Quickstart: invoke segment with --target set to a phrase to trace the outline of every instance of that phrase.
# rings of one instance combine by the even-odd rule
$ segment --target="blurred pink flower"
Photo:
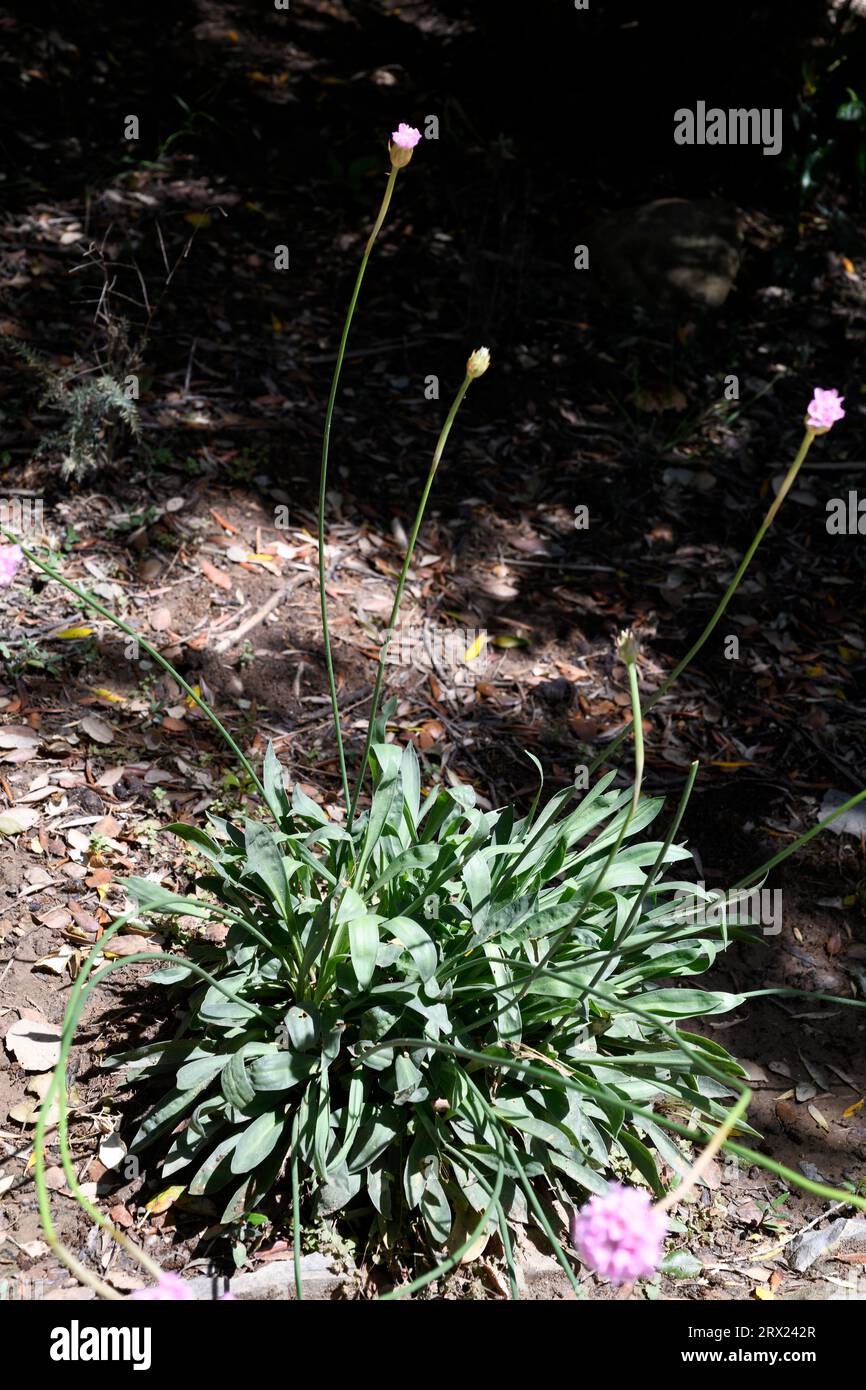
[[[0,587],[7,587],[11,584],[16,572],[24,557],[20,545],[0,545]]]
[[[178,1275],[171,1273],[162,1273],[155,1285],[136,1290],[130,1295],[131,1299],[139,1301],[194,1301],[194,1296],[190,1288]]]
[[[421,132],[417,129],[403,122],[400,122],[396,131],[392,132],[391,139],[392,143],[397,146],[404,149],[413,149],[421,139]]]
[[[195,1297],[188,1283],[175,1274],[163,1272],[155,1285],[136,1290],[130,1296],[133,1300],[142,1301],[194,1301]],[[228,1292],[218,1296],[217,1301],[238,1301],[234,1293]]]
[[[844,418],[846,412],[842,408],[842,402],[845,398],[840,397],[838,391],[834,389],[815,388],[813,398],[809,403],[806,423],[808,428],[818,431],[826,431],[838,420]]]
[[[625,1283],[651,1275],[660,1265],[666,1228],[665,1216],[652,1205],[649,1194],[644,1190],[611,1183],[605,1195],[595,1195],[572,1217],[570,1234],[572,1243],[583,1261],[601,1276],[615,1283]]]

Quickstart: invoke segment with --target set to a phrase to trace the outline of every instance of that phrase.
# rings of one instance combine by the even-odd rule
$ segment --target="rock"
[[[575,693],[575,687],[570,681],[563,677],[559,677],[554,679],[542,681],[534,687],[534,693],[548,704],[552,706],[562,706],[567,707],[572,704]]]
[[[660,311],[717,309],[725,302],[734,284],[740,262],[741,239],[736,207],[720,200],[689,200],[672,198],[657,200],[640,206],[607,214],[590,226],[588,238],[591,271],[598,270],[602,278],[621,299]]]
[[[294,1262],[290,1259],[267,1262],[250,1271],[242,1271],[230,1280],[230,1290],[236,1299],[263,1301],[295,1299]],[[301,1256],[301,1273],[304,1296],[306,1300],[317,1301],[338,1298],[349,1277],[333,1270],[330,1259],[319,1252]],[[204,1301],[216,1298],[225,1289],[225,1282],[202,1275],[186,1281],[196,1298]]]
[[[802,1174],[809,1180],[814,1182],[827,1184],[828,1180],[824,1174],[811,1162],[804,1160],[797,1163]]]
[[[842,1249],[849,1251],[866,1253],[866,1220],[840,1218],[830,1222],[826,1227],[802,1233],[792,1241],[788,1255],[788,1262],[795,1271],[802,1273],[820,1258]]]
[[[522,1295],[535,1299],[572,1298],[571,1285],[556,1257],[547,1248],[545,1239],[526,1229],[515,1250],[515,1268],[518,1288]]]

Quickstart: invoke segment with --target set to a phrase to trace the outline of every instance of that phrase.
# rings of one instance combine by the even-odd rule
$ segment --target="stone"
[[[691,200],[670,198],[607,214],[591,225],[589,235],[590,273],[595,281],[595,271],[619,298],[655,311],[714,310],[722,306],[733,288],[740,263],[741,241],[736,207],[721,200]]]
[[[239,1301],[254,1300],[259,1301],[290,1300],[295,1298],[294,1261],[290,1259],[266,1262],[251,1270],[238,1273],[230,1280],[230,1290]],[[330,1258],[317,1252],[301,1256],[301,1275],[305,1300],[320,1301],[339,1297],[349,1277],[334,1270]],[[225,1291],[227,1281],[206,1276],[199,1276],[186,1281],[195,1297],[203,1301],[212,1300]]]

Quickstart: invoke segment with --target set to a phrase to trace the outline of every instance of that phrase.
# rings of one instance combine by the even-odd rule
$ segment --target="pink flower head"
[[[20,546],[13,544],[0,546],[0,587],[7,587],[11,584],[16,572],[24,557]]]
[[[842,402],[845,398],[840,397],[838,391],[834,389],[815,388],[813,397],[809,404],[806,422],[808,428],[817,432],[825,432],[838,420],[844,418],[846,412],[842,408]]]
[[[413,150],[421,138],[421,134],[419,130],[403,122],[400,122],[396,131],[392,132],[391,140],[394,145],[404,149]]]
[[[666,1232],[665,1215],[652,1205],[649,1194],[644,1190],[612,1183],[604,1195],[595,1195],[572,1217],[570,1234],[572,1243],[583,1261],[603,1277],[621,1285],[651,1275],[661,1263],[663,1242]]]
[[[189,1301],[194,1300],[194,1296],[188,1285],[176,1274],[163,1272],[160,1276],[156,1284],[152,1286],[136,1290],[130,1295],[131,1299],[139,1301]]]
[[[419,130],[405,123],[401,122],[391,136],[389,147],[389,153],[392,166],[396,169],[403,168],[410,162],[414,148],[422,137]]]

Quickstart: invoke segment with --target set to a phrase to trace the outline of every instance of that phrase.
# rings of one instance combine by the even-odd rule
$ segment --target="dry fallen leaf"
[[[0,814],[0,836],[10,836],[18,834],[32,827],[39,817],[39,813],[27,807],[17,806]]]
[[[127,1155],[127,1147],[119,1135],[113,1133],[105,1138],[100,1145],[98,1151],[98,1158],[107,1170],[116,1169]]]
[[[228,574],[220,570],[205,558],[200,558],[200,567],[202,572],[210,582],[225,590],[230,590],[232,586],[232,580]]]
[[[170,1186],[159,1193],[145,1205],[145,1210],[151,1215],[157,1215],[167,1211],[185,1190],[185,1185]]]
[[[90,714],[81,721],[80,727],[92,741],[105,745],[109,745],[115,741],[116,735],[115,729],[106,721],[94,714]]]
[[[59,1026],[46,1021],[22,1018],[12,1024],[5,1037],[5,1043],[8,1050],[25,1070],[35,1072],[43,1072],[55,1065],[60,1055],[60,1039],[62,1030]]]
[[[159,953],[162,948],[161,942],[154,939],[137,935],[113,937],[102,952],[107,959],[127,956],[139,953]]]
[[[63,943],[52,952],[36,961],[32,967],[33,971],[46,971],[58,975],[63,975],[68,967],[71,957],[75,954],[74,949],[69,943]]]
[[[628,398],[639,411],[651,413],[661,413],[668,410],[681,411],[685,410],[688,404],[686,396],[675,384],[659,382],[655,387],[643,387],[638,389]]]

